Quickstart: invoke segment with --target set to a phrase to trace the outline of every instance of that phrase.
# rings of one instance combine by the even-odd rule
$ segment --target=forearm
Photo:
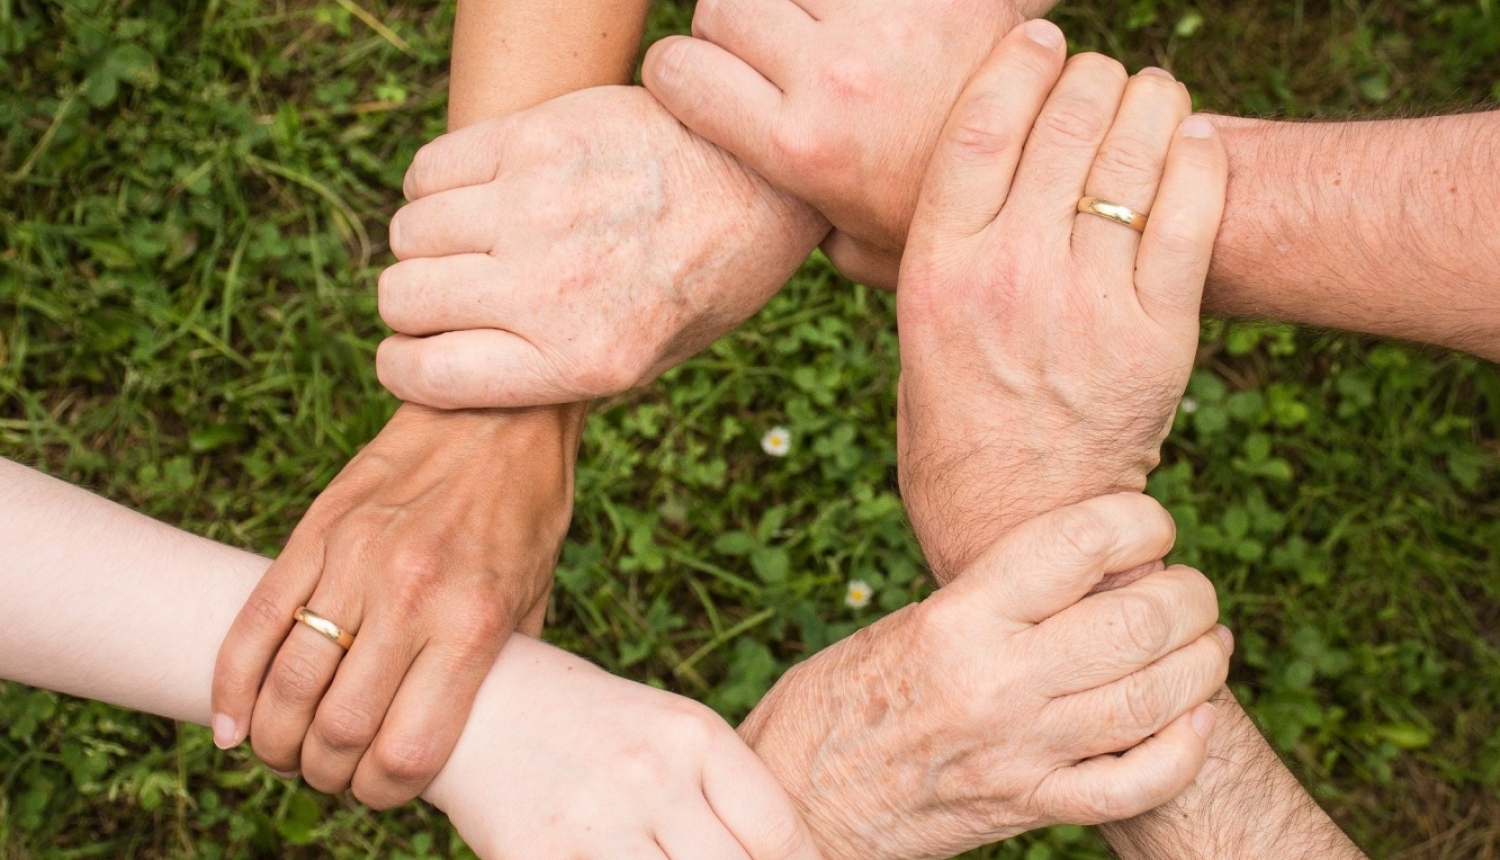
[[[458,4],[453,46],[449,109],[450,131],[484,119],[515,113],[567,93],[592,86],[630,83],[650,0],[463,0]]]
[[[1500,112],[1370,122],[1300,123],[1218,118],[1232,166],[1227,205],[1204,298],[1205,312],[1234,316],[1253,316],[1411,340],[1469,351],[1492,360],[1500,359],[1500,235],[1491,216],[1492,203],[1500,197]]]
[[[1226,689],[1214,701],[1218,713],[1207,762],[1192,786],[1175,801],[1136,818],[1103,826],[1102,832],[1121,860],[1259,860],[1270,856],[1285,860],[1356,860],[1365,856],[1302,788]]]
[[[216,650],[239,609],[269,563],[267,559],[179,531],[72,486],[0,458],[0,520],[4,525],[6,551],[0,566],[0,678],[202,725],[209,722],[211,683]],[[564,670],[578,659],[518,634],[505,646],[480,690],[474,713],[495,713],[502,702],[523,695],[535,673]],[[425,795],[442,805],[446,783],[441,773]],[[454,756],[461,757],[470,731],[466,729]]]

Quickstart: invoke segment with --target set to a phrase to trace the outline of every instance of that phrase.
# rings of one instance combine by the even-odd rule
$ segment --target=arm
[[[1231,174],[1227,208],[1203,305],[1208,313],[1256,316],[1437,344],[1500,360],[1500,239],[1493,227],[1492,202],[1500,197],[1500,112],[1451,117],[1354,123],[1287,123],[1216,118],[1228,151]],[[937,9],[918,0],[879,0],[881,28],[868,25],[868,4],[833,5],[811,21],[800,6],[818,7],[816,0],[764,0],[760,15],[780,26],[735,27],[736,3],[701,4],[694,18],[694,38],[663,39],[646,58],[643,81],[686,125],[725,148],[783,189],[827,213],[836,229],[824,249],[850,278],[893,289],[922,179],[940,127],[960,89],[1000,34],[1022,18],[1049,9],[1049,2],[954,2]]]
[[[735,856],[766,860],[818,860],[804,827],[774,779],[720,718],[698,703],[611,676],[585,661],[520,634],[511,636],[485,674],[453,755],[422,795],[447,813],[464,839],[483,858],[527,856],[539,860],[614,860],[618,858],[713,860]],[[0,577],[0,677],[206,725],[215,647],[269,563],[263,558],[186,534],[11,462],[0,459],[0,517],[6,537]]]
[[[1218,716],[1205,767],[1184,794],[1159,808],[1130,820],[1103,825],[1103,834],[1121,860],[1256,860],[1273,856],[1287,860],[1364,860],[1365,856],[1298,783],[1226,688],[1214,701]]]
[[[1229,204],[1217,242],[1204,300],[1207,311],[1226,315],[1263,317],[1441,345],[1500,361],[1500,230],[1495,230],[1494,203],[1500,199],[1500,111],[1467,115],[1367,122],[1297,123],[1216,118],[1231,159]]]
[[[250,737],[258,755],[279,772],[300,771],[312,786],[331,793],[348,788],[371,806],[394,806],[416,795],[449,756],[479,684],[509,633],[518,628],[536,635],[541,628],[555,562],[571,516],[574,461],[587,403],[538,410],[445,412],[407,403],[320,496],[242,610],[223,643],[214,689],[216,742],[227,748]],[[541,1],[467,0],[459,5],[454,41],[450,128],[526,108],[567,90],[628,81],[639,44],[646,0]],[[337,647],[292,622],[292,613],[303,604],[363,636],[367,645],[345,656]],[[493,542],[473,538],[501,531]]]

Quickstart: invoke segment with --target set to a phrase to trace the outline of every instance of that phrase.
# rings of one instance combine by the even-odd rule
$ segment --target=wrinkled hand
[[[693,20],[693,38],[671,37],[654,45],[643,65],[643,82],[686,126],[729,151],[776,186],[818,208],[838,228],[823,246],[831,260],[852,280],[894,289],[898,264],[927,164],[950,108],[968,79],[1003,35],[1025,18],[1046,12],[1053,0],[866,0],[699,0]]]
[[[1095,499],[1032,519],[992,547],[955,581],[923,602],[887,617],[792,669],[770,692],[739,731],[794,796],[826,857],[868,860],[941,858],[1053,823],[1092,824],[1136,815],[1175,797],[1202,767],[1214,716],[1206,703],[1226,678],[1233,638],[1216,621],[1218,610],[1213,586],[1198,572],[1181,566],[1158,571],[1122,588],[1086,596],[1105,574],[1128,570],[1165,556],[1175,536],[1172,520],[1158,504],[1141,494],[1122,494]]]
[[[606,87],[576,92],[507,118],[480,123],[441,137],[420,150],[405,180],[409,203],[391,222],[391,248],[400,261],[381,275],[380,314],[399,333],[381,344],[377,364],[381,382],[401,399],[441,408],[544,405],[613,395],[646,382],[701,349],[757,311],[781,287],[828,228],[810,208],[776,191],[724,152],[687,131],[648,93],[639,87]]]
[[[468,724],[452,758],[424,796],[447,813],[466,843],[481,857],[492,860],[818,860],[819,855],[792,802],[765,767],[718,715],[690,700],[618,678],[556,648],[519,636],[510,639],[481,689]]]
[[[1193,117],[1186,90],[1163,71],[1149,70],[1130,79],[1116,61],[1085,53],[1065,62],[1060,35],[1052,24],[1035,20],[1008,34],[960,98],[934,157],[904,259],[897,301],[902,367],[898,399],[899,482],[914,527],[937,577],[948,578],[1013,524],[1042,511],[1104,493],[1144,488],[1189,377],[1196,353],[1200,299],[1226,191],[1226,154],[1206,118]],[[1099,216],[1075,212],[1085,194],[1151,213],[1143,235]]]
[[[318,497],[237,618],[221,647],[213,687],[215,740],[223,747],[239,744],[248,733],[255,751],[274,771],[300,772],[312,787],[329,793],[351,788],[361,801],[381,809],[415,798],[448,758],[482,679],[513,629],[539,633],[554,566],[571,516],[573,464],[584,407],[523,413],[465,412],[439,413],[407,404]],[[292,618],[302,604],[357,635],[349,652]]]

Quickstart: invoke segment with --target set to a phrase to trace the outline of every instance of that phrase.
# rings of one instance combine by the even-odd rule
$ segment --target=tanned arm
[[[1227,207],[1205,293],[1205,310],[1215,314],[1262,317],[1436,344],[1500,361],[1500,230],[1492,213],[1500,194],[1500,111],[1474,114],[1371,122],[1299,123],[1217,118],[1230,156],[1231,177]]]

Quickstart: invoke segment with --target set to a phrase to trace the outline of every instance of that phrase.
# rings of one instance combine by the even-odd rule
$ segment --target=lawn
[[[376,273],[391,260],[382,239],[412,152],[442,130],[451,6],[224,0],[0,0],[0,452],[210,538],[274,554],[308,503],[395,408],[373,376]],[[1150,490],[1177,514],[1181,556],[1218,583],[1226,621],[1240,636],[1232,683],[1316,795],[1375,857],[1500,857],[1500,377],[1492,365],[1445,353],[1273,325],[1208,321],[1191,389]],[[893,416],[897,357],[891,297],[847,283],[816,256],[759,317],[647,390],[598,405],[583,446],[575,524],[559,570],[547,636],[623,675],[701,698],[737,720],[787,665],[926,593],[923,566],[894,489]],[[245,751],[217,752],[206,731],[0,682],[0,858],[470,857],[438,814],[419,805],[386,815],[273,778]],[[1500,96],[1500,14],[1492,0],[1201,0],[1076,0],[1053,14],[1078,46],[1175,71],[1211,111],[1299,117],[1402,114],[1491,106]],[[978,858],[1089,858],[1107,856],[1085,829],[1059,828],[976,853]],[[648,37],[686,30],[691,7],[658,1]],[[791,431],[790,453],[768,457],[759,440],[774,425]],[[875,588],[869,608],[844,606],[851,579]]]

